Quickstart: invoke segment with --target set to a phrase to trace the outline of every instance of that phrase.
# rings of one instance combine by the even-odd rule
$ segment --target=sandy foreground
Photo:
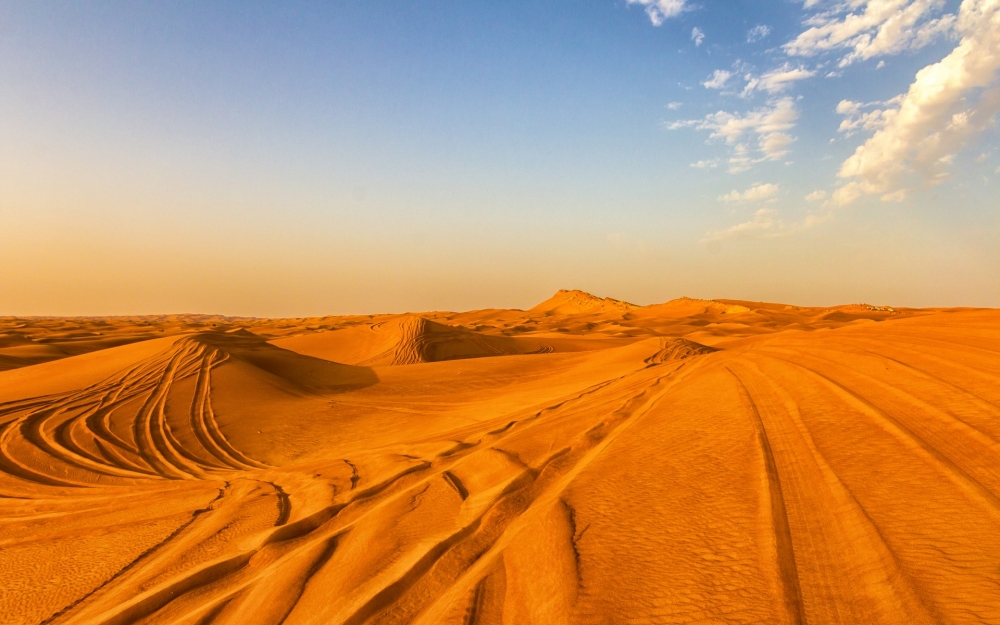
[[[720,623],[847,624],[1000,623],[1000,310],[892,309],[865,305],[812,308],[745,302],[682,299],[645,307],[564,290],[533,309],[267,320],[188,315],[123,318],[0,318],[0,623],[298,624],[303,623]]]

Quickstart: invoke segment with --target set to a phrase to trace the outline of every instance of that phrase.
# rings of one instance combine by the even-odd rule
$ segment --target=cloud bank
[[[906,94],[895,100],[899,105],[848,120],[846,130],[852,130],[858,127],[877,128],[874,134],[842,164],[837,176],[850,181],[835,192],[832,198],[835,204],[846,204],[866,194],[881,194],[884,201],[900,201],[906,194],[905,182],[909,174],[921,175],[925,183],[933,184],[947,178],[949,166],[961,148],[992,123],[1000,107],[1000,88],[997,84],[1000,67],[1000,0],[963,0],[955,26],[962,40],[943,60],[920,69]],[[837,107],[839,112],[856,115],[861,108],[847,100]]]

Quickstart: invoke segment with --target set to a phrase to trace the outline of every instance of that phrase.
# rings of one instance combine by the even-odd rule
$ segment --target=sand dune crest
[[[601,298],[579,290],[560,290],[553,297],[540,303],[531,309],[532,312],[542,312],[552,314],[560,314],[569,315],[585,313],[599,313],[616,312],[625,313],[640,306],[608,297]]]
[[[485,335],[465,328],[438,323],[416,315],[402,315],[377,323],[356,326],[321,334],[311,334],[272,341],[275,345],[304,354],[312,355],[336,362],[366,366],[403,365],[461,359],[547,351],[544,347],[524,343],[508,337]]]

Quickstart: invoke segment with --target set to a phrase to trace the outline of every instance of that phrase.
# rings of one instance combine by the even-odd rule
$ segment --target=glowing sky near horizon
[[[280,316],[531,306],[560,288],[577,288],[644,304],[686,296],[764,300],[813,305],[866,301],[901,306],[1000,306],[1000,135],[994,121],[1000,106],[1000,0],[830,0],[695,3],[683,0],[571,0],[491,2],[64,2],[0,0],[0,315],[193,312]]]

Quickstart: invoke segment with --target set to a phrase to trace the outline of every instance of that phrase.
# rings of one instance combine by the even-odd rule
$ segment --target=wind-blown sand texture
[[[822,309],[746,302],[683,299],[646,307],[562,291],[533,309],[271,320],[197,316],[0,320],[0,472],[0,620],[4,623],[298,624],[303,623],[704,623],[861,624],[1000,623],[1000,310],[889,310],[861,304]]]

